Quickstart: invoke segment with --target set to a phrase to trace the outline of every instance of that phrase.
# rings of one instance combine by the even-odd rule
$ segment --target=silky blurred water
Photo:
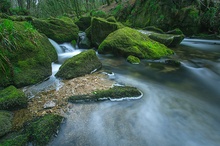
[[[54,146],[86,146],[84,145],[93,146],[131,146],[135,145],[140,146],[217,146],[220,144],[220,93],[219,89],[220,81],[220,46],[217,41],[185,39],[178,48],[173,48],[176,53],[176,57],[181,63],[181,68],[174,68],[169,66],[163,67],[154,67],[153,63],[146,60],[139,65],[132,65],[126,62],[125,59],[111,56],[98,55],[103,64],[103,69],[114,72],[114,77],[110,77],[121,84],[134,86],[140,89],[144,95],[141,99],[128,101],[114,102],[108,101],[95,103],[89,103],[73,104],[71,109],[65,114],[66,120],[62,125],[58,135],[49,145]]]

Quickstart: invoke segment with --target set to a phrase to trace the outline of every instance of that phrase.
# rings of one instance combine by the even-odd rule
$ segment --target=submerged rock
[[[120,101],[126,99],[137,99],[141,98],[142,94],[137,88],[128,86],[114,86],[114,87],[107,90],[101,90],[93,92],[93,94],[91,95],[78,95],[69,97],[69,102],[80,102],[97,101],[109,100],[114,101]]]
[[[155,59],[159,58],[173,54],[173,51],[166,47],[166,46],[151,39],[146,35],[141,33],[136,30],[127,27],[120,29],[110,34],[100,45],[97,51],[101,54],[113,54],[118,56],[122,56],[127,58],[130,54],[141,59],[145,58],[146,59]]]
[[[0,87],[6,87],[10,85],[14,85],[17,87],[22,87],[28,85],[35,84],[43,80],[48,77],[52,74],[51,63],[57,60],[57,55],[56,51],[49,41],[47,37],[35,30],[31,24],[27,22],[19,22],[5,19],[0,21],[4,30],[2,37],[0,37],[0,77]]]
[[[42,33],[44,33],[47,37],[52,39],[58,43],[70,42],[73,40],[77,40],[78,38],[78,34],[79,30],[78,26],[74,23],[72,19],[67,17],[64,17],[59,19],[57,18],[50,18],[45,20],[37,19],[36,18],[32,20],[32,23],[36,29]]]
[[[11,112],[4,111],[0,111],[0,137],[1,137],[8,133],[8,131],[9,133],[12,127],[12,123],[13,115]]]
[[[92,20],[91,27],[90,31],[91,41],[93,45],[97,46],[111,33],[123,27],[124,27],[121,23],[115,22],[110,22],[102,18],[93,18]]]
[[[28,101],[27,97],[25,95],[22,91],[17,89],[13,86],[10,86],[4,89],[5,90],[0,91],[0,110],[15,110],[27,107]]]
[[[64,79],[69,79],[85,75],[90,73],[102,67],[102,65],[97,56],[96,57],[96,53],[94,50],[90,49],[90,50],[85,51],[65,61],[59,69],[55,76]]]

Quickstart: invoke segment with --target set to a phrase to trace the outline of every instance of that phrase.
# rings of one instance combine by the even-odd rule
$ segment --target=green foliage
[[[123,6],[120,4],[116,6],[111,12],[111,13],[113,16],[117,16],[120,12],[121,10],[122,12]]]
[[[10,13],[13,15],[20,15],[25,16],[29,15],[30,12],[26,9],[22,8],[17,8],[19,7],[15,8],[10,8]]]
[[[11,51],[13,50],[11,49],[16,49],[15,46],[15,41],[17,33],[14,28],[14,22],[10,20],[6,19],[4,19],[2,23],[0,25],[0,42],[2,46],[3,44],[3,47]]]
[[[218,26],[220,28],[219,26],[220,20],[219,16],[218,18],[217,16],[219,12],[218,7],[212,7],[209,9],[202,15],[201,22],[204,27],[209,28],[209,31],[214,31],[212,30],[217,31],[219,31],[220,33],[220,30],[218,30]]]
[[[11,63],[9,59],[6,55],[10,52],[12,52],[17,49],[16,46],[17,32],[14,28],[14,22],[10,20],[6,19],[4,19],[0,25],[0,46],[3,46],[1,47],[0,48],[0,71],[2,71],[7,77],[7,74],[9,74],[13,75],[12,67]],[[6,71],[9,70],[10,70],[10,73]]]
[[[90,16],[95,17],[99,17],[104,18],[108,15],[103,11],[99,10],[93,10],[90,12]]]
[[[0,12],[7,13],[8,13],[11,6],[11,4],[9,0],[1,0],[0,3]]]

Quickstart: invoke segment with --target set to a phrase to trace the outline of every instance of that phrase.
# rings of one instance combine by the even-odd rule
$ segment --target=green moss
[[[114,22],[109,22],[102,18],[94,18],[92,19],[90,35],[91,35],[91,41],[93,45],[97,46],[111,33],[118,29],[122,28],[123,26],[122,24]]]
[[[173,35],[163,34],[155,33],[153,33],[149,35],[149,39],[150,38],[167,46],[168,46],[172,43],[174,38]]]
[[[76,40],[72,40],[74,41],[71,41],[71,44],[74,46],[76,46],[77,43]]]
[[[40,146],[46,145],[50,140],[52,136],[56,133],[61,122],[63,118],[63,117],[56,115],[49,114],[42,117],[36,119],[30,123],[31,124],[27,126],[25,132],[29,135],[29,138],[35,145]]]
[[[108,22],[117,22],[117,21],[114,16],[111,16],[106,19]]]
[[[95,51],[91,49],[87,51],[85,51],[69,59],[64,62],[55,76],[65,79],[69,79],[85,75],[90,73],[96,69],[97,69],[101,68],[102,64],[101,63],[97,57]]]
[[[85,31],[91,24],[91,19],[93,19],[89,16],[90,17],[82,17],[77,21],[75,23],[79,28],[80,30]]]
[[[52,18],[45,20],[38,19],[34,19],[33,18],[32,23],[36,29],[42,33],[43,33],[49,38],[50,38],[59,43],[67,42],[71,42],[72,40],[76,40],[78,39],[78,35],[79,29],[77,25],[76,26],[72,19],[63,17],[59,19],[57,18]]]
[[[127,61],[132,64],[139,64],[140,63],[140,59],[134,56],[130,55],[127,57]]]
[[[90,12],[90,16],[95,17],[99,17],[104,18],[108,15],[103,11],[99,10],[93,10]]]
[[[23,92],[17,89],[13,86],[10,86],[4,89],[5,90],[0,91],[0,110],[14,110],[27,107],[27,98]]]
[[[8,135],[4,139],[0,141],[0,146],[22,146],[27,145],[31,142],[33,145],[38,146],[46,146],[52,137],[57,131],[63,118],[63,117],[56,115],[51,114],[47,114],[47,115],[40,117],[38,117],[34,119],[28,123],[25,124],[24,130],[23,130],[20,132],[12,133]],[[0,113],[0,118],[1,116],[1,111]]]
[[[78,95],[69,97],[69,102],[73,102],[88,101],[101,101],[110,99],[111,100],[124,98],[128,98],[137,97],[141,96],[141,93],[137,88],[128,86],[114,86],[114,87],[107,90],[101,90],[93,92],[93,94],[91,95]]]
[[[9,50],[5,48],[2,44],[0,44],[1,52],[0,56],[4,59],[3,62],[4,63],[3,68],[0,68],[4,71],[0,73],[0,86],[7,86],[12,84],[18,87],[24,86],[37,83],[43,80],[47,77],[51,75],[51,62],[57,60],[57,55],[56,51],[49,41],[46,36],[39,33],[32,27],[30,23],[24,22],[18,22],[14,21],[13,24],[13,28],[17,35],[12,35],[14,36],[13,43],[13,49]]]
[[[136,30],[127,27],[118,30],[110,34],[100,45],[98,49],[98,52],[102,54],[114,54],[118,56],[123,56],[127,58],[127,56],[132,55],[137,57],[141,59],[143,58],[150,59],[156,59],[165,56],[173,54],[173,51],[169,49],[165,46],[164,45],[152,40],[146,35],[142,34]]]
[[[10,112],[4,111],[0,111],[0,137],[4,136],[6,134],[11,130],[12,126],[12,122],[13,114]]]
[[[20,134],[18,135],[12,136],[12,137],[2,141],[1,143],[0,141],[0,146],[26,146],[28,142],[28,135],[24,134]]]

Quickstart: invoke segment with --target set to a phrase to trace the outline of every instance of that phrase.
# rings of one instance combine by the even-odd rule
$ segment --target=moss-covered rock
[[[3,33],[2,38],[0,38],[0,77],[1,75],[0,82],[0,87],[5,87],[10,85],[14,85],[20,87],[28,85],[37,83],[43,80],[48,77],[52,74],[51,67],[51,63],[57,60],[57,55],[56,51],[49,41],[45,35],[41,34],[34,29],[30,23],[26,22],[20,22],[4,19],[0,21],[2,23]]]
[[[148,37],[167,46],[170,47],[178,46],[182,41],[184,38],[183,32],[182,34],[181,31],[182,30],[176,29],[175,30],[169,31],[165,34],[164,32],[160,33],[157,33],[160,31],[155,30],[157,31],[140,30],[141,33],[148,35]],[[177,33],[179,34],[176,34]]]
[[[108,22],[117,22],[117,21],[114,16],[111,16],[106,19]]]
[[[130,54],[141,59],[143,58],[150,59],[155,59],[159,58],[173,54],[173,51],[166,47],[166,46],[155,41],[150,39],[147,35],[141,33],[136,30],[126,27],[121,29],[120,29],[110,34],[100,45],[98,49],[98,52],[102,54],[112,54],[125,57],[127,58]]]
[[[32,145],[39,146],[46,146],[54,134],[56,134],[61,122],[63,118],[63,117],[56,115],[50,114],[48,114],[41,117],[38,117],[34,119],[28,123],[25,124],[24,129],[18,132],[11,133],[9,134],[1,140],[0,141],[0,146],[24,146],[29,144],[27,143],[32,143]],[[1,118],[1,111],[0,113],[0,120]],[[0,126],[1,128],[1,124]]]
[[[162,0],[137,0],[130,3],[130,4],[126,2],[122,9],[120,9],[118,13],[114,16],[119,20],[124,22],[130,26],[137,28],[144,28],[147,26],[155,26],[160,28],[165,31],[171,30],[177,27],[181,29],[186,36],[190,36],[193,34],[197,34],[201,29],[206,30],[212,30],[213,28],[204,27],[211,23],[219,24],[218,21],[218,16],[217,16],[219,12],[217,7],[208,3],[212,3],[209,1],[207,4],[206,2],[202,4],[201,1],[185,0],[180,1]],[[209,10],[208,15],[204,15]],[[203,23],[203,27],[199,26]],[[219,25],[215,25],[217,29]],[[202,17],[205,18],[206,19],[202,19]]]
[[[13,86],[10,86],[4,89],[5,90],[0,91],[0,110],[14,110],[23,108],[27,107],[28,101],[27,97],[25,95],[21,90],[17,89]]]
[[[92,20],[90,32],[91,37],[91,41],[93,45],[98,46],[108,35],[116,30],[117,30],[123,27],[123,25],[121,23],[113,22],[106,21],[105,19],[101,18],[93,18]]]
[[[93,19],[89,16],[87,17],[83,17],[79,18],[79,20],[74,23],[79,27],[79,30],[84,31],[91,25],[91,19]]]
[[[96,53],[94,50],[90,49],[90,50],[85,51],[65,61],[59,69],[59,70],[55,76],[58,77],[65,79],[69,79],[85,75],[90,73],[93,71],[102,67],[102,65],[97,56],[96,57]]]
[[[114,86],[114,87],[107,90],[101,90],[93,92],[93,94],[91,95],[78,95],[69,97],[68,101],[71,102],[79,102],[98,101],[109,100],[116,101],[120,101],[124,99],[137,99],[141,98],[142,93],[136,88],[135,87],[125,86]]]
[[[32,20],[32,23],[35,28],[40,32],[45,34],[47,37],[52,39],[58,43],[69,42],[70,42],[73,40],[77,40],[78,36],[79,29],[77,25],[74,23],[72,19],[65,17],[59,19],[57,18],[50,18],[45,20],[37,19],[36,18]]]
[[[140,59],[134,56],[130,55],[127,57],[127,61],[132,64],[139,64],[140,63]]]
[[[30,141],[31,141],[35,144],[33,145],[42,146],[47,145],[47,144],[55,133],[56,133],[58,129],[63,118],[63,117],[56,115],[50,114],[48,114],[44,116],[36,119],[29,123],[29,124],[25,129],[25,133],[30,136],[29,137]]]
[[[144,30],[151,31],[159,33],[164,34],[164,31],[161,29],[154,26],[148,26],[144,28]]]
[[[178,60],[168,59],[166,61],[165,59],[165,64],[171,66],[176,67],[180,67],[181,65],[181,64]]]
[[[91,42],[89,38],[87,36],[85,32],[81,32],[80,34],[79,32],[78,46],[79,48],[86,49],[90,49],[91,47]]]
[[[0,111],[0,137],[4,136],[6,134],[10,131],[12,127],[12,123],[13,115],[11,112],[4,111]]]
[[[2,141],[0,141],[0,146],[26,146],[28,143],[28,135],[24,134],[16,134],[18,135],[14,135],[9,138],[5,139]]]

